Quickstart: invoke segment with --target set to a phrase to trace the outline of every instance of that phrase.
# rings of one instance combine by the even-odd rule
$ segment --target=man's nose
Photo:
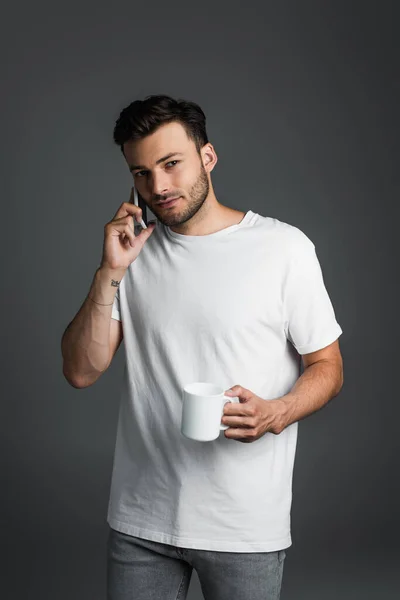
[[[150,191],[152,197],[156,197],[163,196],[168,193],[170,185],[168,180],[168,176],[162,173],[161,174],[153,175],[152,180],[150,183]]]

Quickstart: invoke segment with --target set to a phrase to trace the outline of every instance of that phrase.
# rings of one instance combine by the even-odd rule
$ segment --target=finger
[[[119,208],[113,218],[113,220],[115,220],[128,216],[134,215],[138,213],[142,214],[142,209],[138,206],[137,206],[130,202],[124,202]]]
[[[132,232],[130,225],[125,231],[125,235],[129,238],[129,242],[132,247],[136,245],[143,246],[146,241],[150,237],[156,226],[155,222],[148,224],[147,229],[143,229],[139,234],[135,234],[133,230]]]
[[[142,230],[139,234],[135,236],[135,241],[140,244],[143,245],[151,235],[154,230],[156,226],[156,224],[154,223],[150,223],[147,227],[146,229],[142,229]]]
[[[245,402],[251,399],[254,395],[251,391],[239,385],[236,385],[231,388],[225,392],[225,395],[232,397],[238,397],[240,401],[241,402]]]
[[[135,232],[134,218],[140,221],[140,214],[136,214],[119,218],[110,222],[114,230],[121,231],[120,238],[123,244],[134,246]],[[128,236],[128,231],[130,233]]]
[[[121,225],[125,225],[125,224],[129,225],[133,233],[134,232],[135,222],[135,221],[139,224],[141,224],[142,218],[142,209],[138,209],[134,214],[126,215],[117,219],[113,219],[110,223]]]
[[[134,233],[129,225],[126,225],[122,235],[122,240],[125,245],[128,246],[128,243],[132,248],[135,244],[135,237]]]
[[[222,421],[221,419],[222,424],[227,425],[233,428],[254,428],[254,420],[250,417],[237,416],[233,416],[229,415],[230,416],[223,416]]]
[[[255,431],[252,429],[230,428],[224,431],[224,433],[227,438],[243,441],[254,441],[255,437]]]
[[[106,235],[111,235],[114,237],[119,237],[123,242],[127,236],[130,239],[134,239],[134,231],[131,225],[128,220],[125,218],[121,220],[112,221],[105,226],[105,231]]]
[[[232,416],[232,415],[244,417],[249,417],[253,416],[254,408],[253,404],[242,404],[235,402],[226,402],[224,406],[223,414],[226,415]]]

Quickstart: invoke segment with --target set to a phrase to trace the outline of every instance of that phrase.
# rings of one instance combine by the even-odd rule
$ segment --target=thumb
[[[143,245],[151,235],[154,230],[156,227],[156,222],[149,222],[149,223],[146,229],[142,229],[142,230],[139,235],[136,236],[136,239]]]
[[[249,401],[253,397],[253,393],[249,390],[239,385],[235,385],[225,392],[226,396],[238,397],[241,403],[244,403]]]

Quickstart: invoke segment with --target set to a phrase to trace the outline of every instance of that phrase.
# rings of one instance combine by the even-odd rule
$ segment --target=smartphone
[[[135,187],[133,185],[132,189],[131,200],[134,204],[142,209],[142,218],[145,225],[147,227],[150,220],[154,220],[157,218],[153,214],[148,208],[146,204]],[[135,235],[140,233],[143,228],[141,224],[135,221],[134,225]]]

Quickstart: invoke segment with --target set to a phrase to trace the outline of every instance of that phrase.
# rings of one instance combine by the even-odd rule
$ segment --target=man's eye
[[[146,171],[135,172],[134,176],[142,177],[143,172],[145,174],[148,172]],[[178,160],[174,160],[167,163],[167,166],[172,164],[173,163],[177,164],[175,163],[181,162]],[[174,164],[173,166],[175,166]]]

